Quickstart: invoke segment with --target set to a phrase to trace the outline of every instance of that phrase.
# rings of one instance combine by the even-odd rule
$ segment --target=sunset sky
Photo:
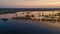
[[[0,0],[0,8],[60,8],[60,0]]]

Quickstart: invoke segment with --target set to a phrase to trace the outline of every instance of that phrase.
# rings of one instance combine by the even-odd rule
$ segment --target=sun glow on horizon
[[[60,0],[0,0],[0,6],[7,6],[10,7],[8,6],[20,7],[60,7]]]

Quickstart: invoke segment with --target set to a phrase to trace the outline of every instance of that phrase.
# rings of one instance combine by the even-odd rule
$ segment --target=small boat
[[[1,20],[6,21],[9,19],[2,18]]]

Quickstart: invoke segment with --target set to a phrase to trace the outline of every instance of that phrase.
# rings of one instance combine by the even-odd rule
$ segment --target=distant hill
[[[0,8],[0,14],[12,13],[14,13],[20,11],[49,11],[60,10],[60,8]]]

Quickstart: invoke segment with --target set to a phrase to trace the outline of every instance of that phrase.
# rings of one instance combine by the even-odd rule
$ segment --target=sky
[[[60,0],[0,0],[0,8],[60,8]]]

